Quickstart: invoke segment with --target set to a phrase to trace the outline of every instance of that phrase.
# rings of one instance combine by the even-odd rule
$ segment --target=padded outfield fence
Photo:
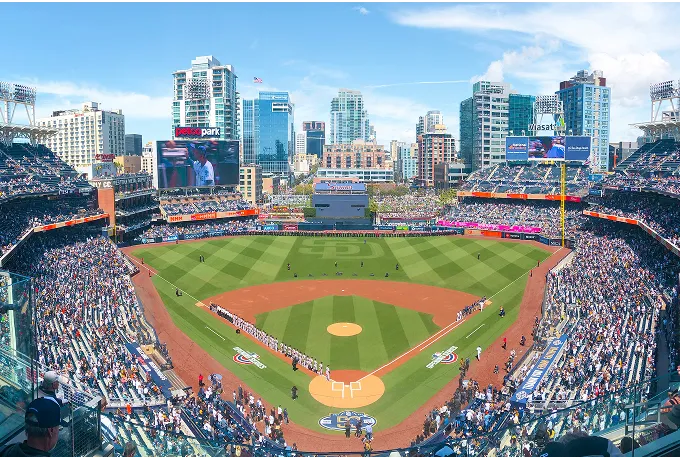
[[[532,241],[536,241],[549,246],[561,246],[561,239],[549,238],[533,233],[521,233],[490,230],[467,229],[456,227],[422,226],[377,226],[372,230],[340,230],[326,229],[312,230],[304,229],[302,224],[283,224],[264,226],[258,230],[223,230],[149,238],[142,238],[136,243],[130,244],[150,244],[182,241],[225,236],[254,235],[328,237],[420,237],[460,235],[488,237],[495,239],[506,239]],[[565,246],[569,248],[575,247],[575,240],[565,238]]]

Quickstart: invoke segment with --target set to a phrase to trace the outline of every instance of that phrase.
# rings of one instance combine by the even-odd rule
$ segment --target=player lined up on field
[[[296,365],[302,366],[320,375],[325,375],[328,379],[330,376],[330,370],[327,365],[324,373],[324,366],[322,361],[318,361],[314,358],[303,353],[281,342],[276,338],[259,329],[253,324],[221,307],[211,302],[209,309],[222,317],[233,323],[234,326],[249,334],[269,348],[282,354],[296,361]]]

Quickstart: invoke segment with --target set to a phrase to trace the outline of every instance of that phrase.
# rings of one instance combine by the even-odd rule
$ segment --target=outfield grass
[[[334,370],[341,369],[361,370],[369,373],[392,360],[423,341],[440,329],[433,321],[432,315],[375,301],[357,296],[329,296],[319,299],[256,315],[256,326],[287,344],[328,365]],[[328,325],[338,322],[356,323],[362,327],[362,332],[357,335],[346,337],[340,337],[329,334],[327,330]]]
[[[227,324],[196,306],[196,302],[229,290],[278,281],[308,280],[310,274],[315,278],[336,279],[334,262],[343,273],[342,279],[352,279],[354,271],[360,279],[413,282],[443,287],[492,298],[493,304],[429,347],[382,377],[387,391],[379,401],[360,410],[378,419],[376,430],[388,428],[400,422],[426,401],[458,374],[458,365],[438,365],[432,369],[425,368],[434,353],[456,345],[458,356],[473,358],[477,345],[486,348],[511,325],[517,316],[529,269],[549,256],[548,252],[529,244],[457,237],[387,238],[368,238],[365,244],[362,238],[320,238],[257,236],[244,236],[179,244],[140,247],[133,253],[159,272],[153,281],[175,324],[216,359],[270,402],[287,406],[293,420],[311,429],[326,431],[318,426],[318,419],[331,412],[331,408],[321,405],[309,395],[306,389],[310,379],[305,373],[292,371],[288,363],[267,352],[244,336],[237,336]],[[235,346],[258,353],[267,368],[262,371],[253,365],[239,365],[232,361]],[[295,402],[290,401],[290,389],[293,384],[300,388],[300,398]],[[497,311],[502,305],[508,314],[505,319],[498,318]],[[184,291],[184,296],[175,296],[176,286]],[[205,255],[206,263],[198,263],[199,255]],[[385,271],[390,273],[390,278],[384,278]],[[284,343],[288,335],[284,329]],[[330,365],[334,370],[342,367]],[[331,352],[331,364],[335,355]]]

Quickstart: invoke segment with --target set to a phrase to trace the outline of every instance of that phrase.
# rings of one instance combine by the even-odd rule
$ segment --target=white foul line
[[[461,319],[461,321],[454,323],[448,325],[436,333],[426,340],[394,359],[382,366],[361,378],[357,381],[359,382],[368,377],[388,366],[422,346],[423,344],[428,343],[419,350],[421,351],[430,345],[435,341],[444,336],[456,327],[466,321]],[[443,332],[445,332],[435,339],[431,341],[430,340],[438,334]]]
[[[204,327],[206,328],[212,332],[223,340],[225,340],[225,338],[224,338],[219,334],[209,327],[207,326]]]
[[[466,339],[468,338],[483,326],[486,324],[482,324],[474,330],[468,335],[467,334]]]

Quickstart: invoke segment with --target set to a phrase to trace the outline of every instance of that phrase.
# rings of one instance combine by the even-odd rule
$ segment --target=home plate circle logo
[[[457,354],[453,353],[446,355],[441,361],[440,363],[445,364],[450,364],[455,363],[458,359],[458,358]]]
[[[237,354],[233,356],[234,363],[235,362],[244,365],[251,365],[252,361],[241,354]]]

